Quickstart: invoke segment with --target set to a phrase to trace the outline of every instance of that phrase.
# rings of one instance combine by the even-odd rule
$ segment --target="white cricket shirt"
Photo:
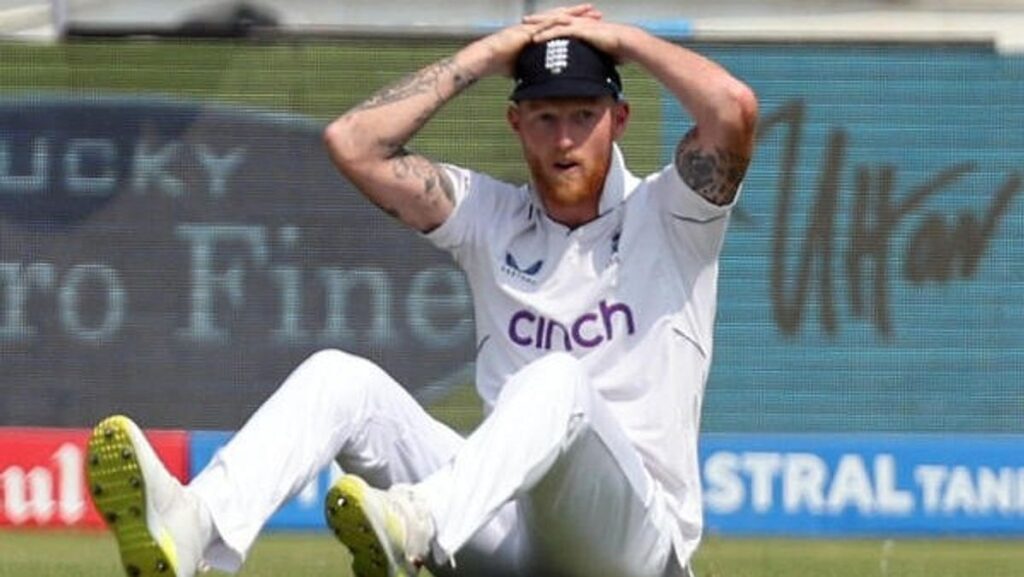
[[[436,245],[451,252],[468,277],[473,297],[477,338],[476,386],[489,412],[506,380],[527,364],[552,351],[565,351],[581,359],[595,388],[602,394],[642,457],[680,526],[674,545],[685,563],[699,542],[702,520],[700,481],[697,450],[701,402],[711,356],[716,300],[718,260],[731,206],[721,207],[707,202],[685,184],[672,164],[642,180],[630,174],[616,145],[596,220],[572,230],[548,218],[531,188],[500,182],[484,174],[445,164],[454,187],[456,207],[446,222],[426,236]],[[695,346],[699,355],[680,353]]]

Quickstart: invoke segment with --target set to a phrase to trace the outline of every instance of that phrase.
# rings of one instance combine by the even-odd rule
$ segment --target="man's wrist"
[[[622,24],[618,24],[619,28],[616,32],[616,35],[619,39],[619,51],[612,56],[617,58],[620,64],[624,64],[632,62],[642,64],[644,57],[644,46],[654,38],[647,32],[641,28],[632,25]]]
[[[492,44],[490,37],[486,37],[475,41],[466,46],[455,55],[455,59],[460,65],[477,79],[501,74],[505,72],[498,56],[498,51]]]

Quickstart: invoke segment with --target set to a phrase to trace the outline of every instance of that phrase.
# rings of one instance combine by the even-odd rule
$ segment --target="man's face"
[[[549,99],[527,100],[509,106],[508,120],[512,128],[519,136],[534,183],[549,212],[564,208],[592,207],[595,218],[600,194],[610,165],[613,142],[624,132],[629,111],[627,104],[608,97],[594,98]]]

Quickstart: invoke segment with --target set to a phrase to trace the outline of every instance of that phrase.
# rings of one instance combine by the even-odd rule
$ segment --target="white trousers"
[[[358,474],[380,489],[399,482],[415,483],[434,515],[440,557],[457,557],[457,574],[652,577],[685,574],[675,561],[671,541],[674,522],[667,514],[662,495],[602,398],[591,387],[578,361],[567,354],[551,354],[522,369],[506,384],[493,412],[465,439],[427,413],[399,384],[372,362],[337,350],[320,351],[302,363],[189,485],[210,510],[219,538],[206,550],[205,560],[216,569],[237,571],[266,520],[335,458],[345,471]]]

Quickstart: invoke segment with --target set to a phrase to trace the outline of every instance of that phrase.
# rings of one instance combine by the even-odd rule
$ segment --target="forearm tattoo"
[[[454,89],[451,95],[456,94],[478,81],[476,75],[458,65],[452,57],[448,57],[409,75],[381,90],[353,109],[355,111],[372,109],[402,101],[419,95],[431,93],[436,95],[435,105],[443,104],[447,98],[442,90],[443,84],[446,78],[450,78]]]
[[[675,162],[677,170],[684,182],[698,194],[713,204],[721,206],[733,201],[749,164],[750,157],[718,147],[711,150],[699,147],[696,142],[697,132],[694,128],[680,142],[677,148]]]

